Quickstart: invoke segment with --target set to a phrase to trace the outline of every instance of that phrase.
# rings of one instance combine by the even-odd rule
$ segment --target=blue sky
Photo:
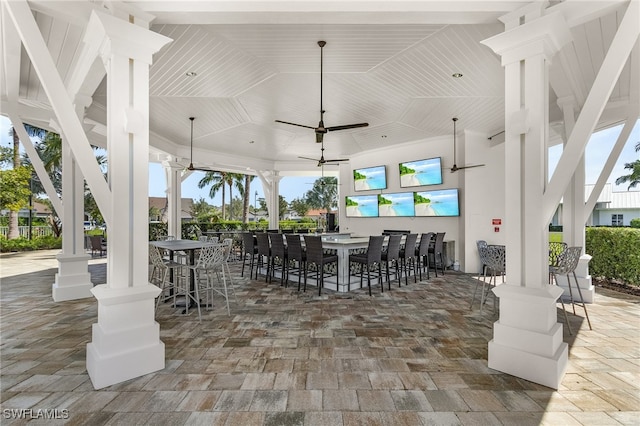
[[[623,126],[616,126],[593,135],[586,149],[586,183],[591,184],[595,183],[607,157]],[[635,151],[635,145],[640,139],[640,120],[635,126],[616,165],[607,181],[613,184],[617,177],[629,173],[624,168],[624,164],[637,160],[640,154]],[[280,192],[288,202],[296,198],[301,197],[310,189],[314,180],[320,177],[320,173],[317,177],[283,177],[280,183]],[[203,198],[212,205],[221,205],[221,194],[210,200],[207,189],[198,189],[197,184],[203,173],[195,172],[184,181],[182,187],[182,197],[197,199]],[[165,196],[166,184],[164,172],[161,165],[152,162],[149,166],[149,195],[160,197]],[[9,146],[12,141],[9,135],[10,121],[5,117],[0,115],[0,139],[2,146]],[[549,168],[552,172],[557,164],[561,151],[561,146],[559,145],[550,149],[549,160]],[[256,179],[252,182],[251,195],[251,205],[255,202],[255,192],[258,192],[257,198],[264,197],[260,181]],[[626,191],[627,185],[613,187],[617,191]],[[233,193],[238,196],[237,191]]]

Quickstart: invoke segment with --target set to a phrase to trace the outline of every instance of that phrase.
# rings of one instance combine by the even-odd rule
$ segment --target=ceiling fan
[[[333,165],[337,165],[336,163],[340,162],[349,161],[348,159],[336,159],[328,160],[324,158],[324,148],[322,140],[321,142],[321,155],[320,159],[316,159],[308,157],[297,157],[299,158],[308,160],[317,161],[317,166],[320,167],[326,165],[324,164]]]
[[[320,120],[317,127],[315,127],[279,120],[275,120],[276,122],[296,126],[312,129],[316,132],[316,143],[322,143],[324,135],[325,134],[330,131],[334,131],[350,129],[368,126],[368,123],[360,123],[337,126],[325,127],[323,120],[323,114],[326,112],[323,108],[323,49],[326,44],[326,41],[318,41],[318,45],[320,46],[321,50],[320,79]]]
[[[459,167],[457,166],[456,161],[456,123],[459,119],[454,117],[453,119],[452,117],[454,127],[453,136],[454,146],[453,155],[454,163],[451,169],[450,169],[452,173],[461,170],[465,169],[478,167],[485,166],[485,164],[467,165]]]
[[[214,172],[217,171],[212,169],[206,168],[194,167],[192,160],[193,160],[193,126],[195,118],[196,117],[189,117],[190,122],[191,126],[190,147],[190,162],[186,169],[190,171],[197,171]]]

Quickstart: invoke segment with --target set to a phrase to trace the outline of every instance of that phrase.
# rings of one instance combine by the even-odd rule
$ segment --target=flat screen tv
[[[410,187],[442,184],[442,173],[441,158],[438,157],[426,159],[399,163],[400,187]]]
[[[429,216],[433,217],[450,216],[460,216],[459,209],[458,189],[447,189],[443,190],[425,191],[414,192],[415,216]]]
[[[379,166],[366,168],[354,169],[353,173],[354,177],[354,187],[355,191],[377,190],[386,189],[387,185],[386,178],[386,166]]]
[[[414,216],[414,199],[413,192],[405,192],[403,193],[386,193],[378,195],[378,209],[380,217],[396,217],[405,216],[409,217]]]
[[[378,200],[377,195],[364,195],[346,196],[345,198],[346,210],[346,217],[378,217]]]

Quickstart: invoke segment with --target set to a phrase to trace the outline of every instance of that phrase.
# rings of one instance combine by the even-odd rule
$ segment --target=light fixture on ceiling
[[[461,73],[457,72],[453,74],[452,73],[452,77],[457,78],[459,78],[463,77],[463,74]]]
[[[189,77],[193,77],[197,76],[197,73],[193,71],[187,71],[185,75]]]
[[[387,138],[387,135],[381,135],[381,138]]]

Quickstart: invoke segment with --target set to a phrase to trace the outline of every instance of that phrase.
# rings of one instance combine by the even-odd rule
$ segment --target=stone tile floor
[[[565,326],[565,341],[570,343],[569,369],[558,391],[487,368],[487,342],[492,338],[492,323],[497,319],[490,302],[481,315],[477,305],[470,311],[469,304],[476,281],[471,275],[452,273],[387,291],[369,297],[365,288],[345,295],[326,290],[320,298],[313,289],[299,294],[296,289],[239,277],[239,265],[232,266],[237,293],[230,318],[217,300],[215,309],[205,312],[200,325],[195,312],[185,317],[165,303],[156,314],[166,348],[166,369],[100,390],[94,390],[85,369],[86,345],[91,339],[91,325],[97,321],[97,305],[93,299],[54,303],[50,295],[56,269],[55,250],[1,255],[0,375],[1,424],[211,425],[579,425],[640,424],[640,298],[599,290],[595,304],[588,306],[594,330],[590,331],[582,317],[568,315],[577,336],[569,336]],[[89,263],[94,283],[105,282],[105,259],[95,259]],[[44,410],[57,410],[58,420],[13,418],[18,412],[29,417],[44,416]]]

